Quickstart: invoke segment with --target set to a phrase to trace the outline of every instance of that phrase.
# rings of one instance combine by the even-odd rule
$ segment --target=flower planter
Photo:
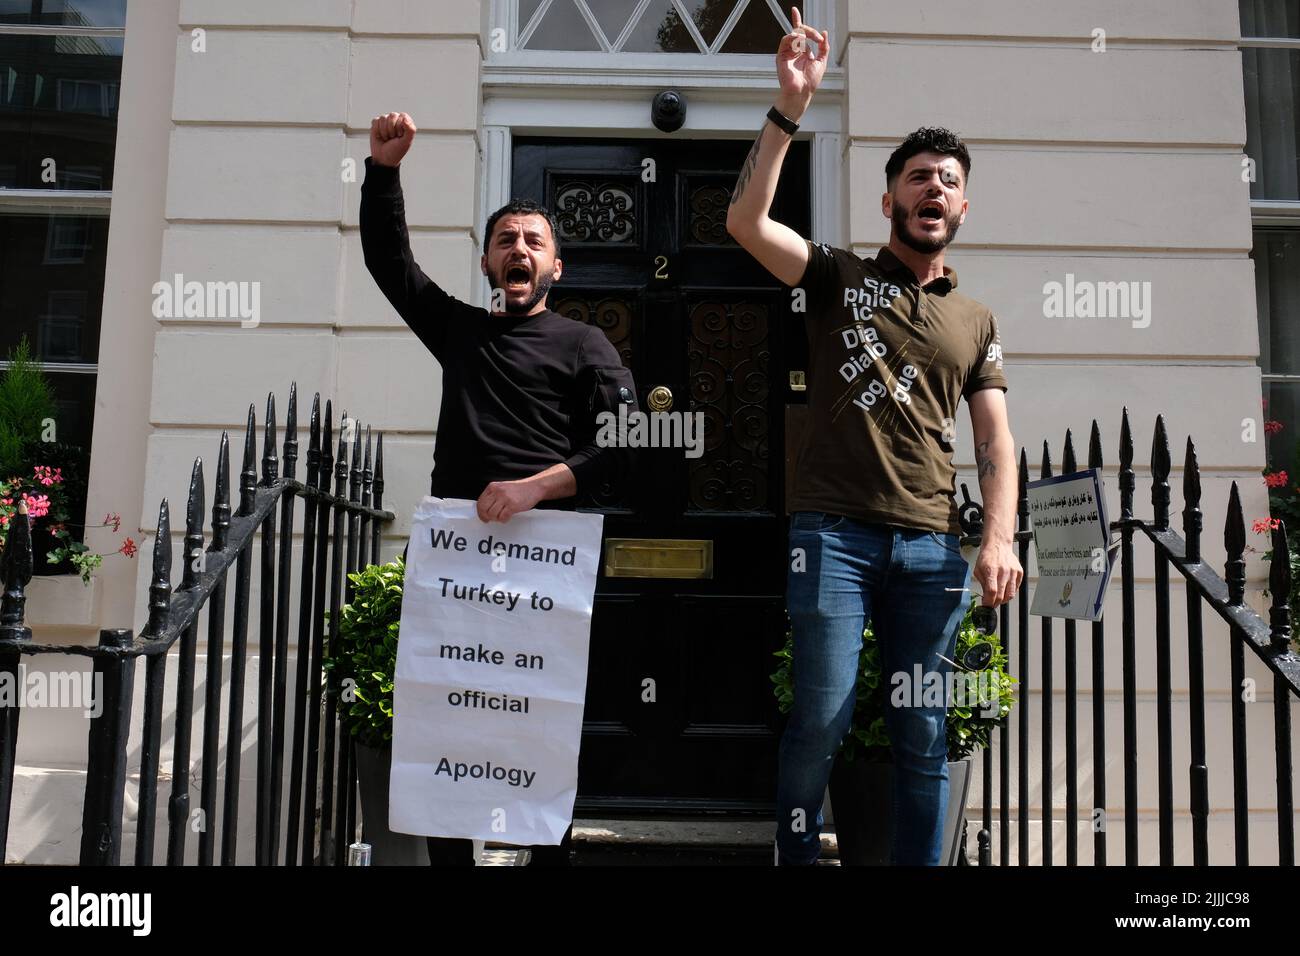
[[[894,767],[892,763],[873,762],[860,758],[848,762],[837,754],[830,779],[830,793],[841,865],[858,866],[889,866],[893,827],[892,792]],[[949,866],[957,865],[960,850],[961,826],[969,788],[969,760],[949,761],[949,797],[945,815],[940,864]]]
[[[356,742],[354,746],[364,839],[372,848],[372,865],[397,866],[429,866],[426,837],[394,832],[388,829],[389,797],[389,785],[392,753],[391,744],[380,749]]]

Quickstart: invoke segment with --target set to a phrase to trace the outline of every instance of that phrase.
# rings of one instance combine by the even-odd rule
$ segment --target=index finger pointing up
[[[802,26],[800,12],[798,7],[792,7],[792,19],[793,31],[798,32]]]

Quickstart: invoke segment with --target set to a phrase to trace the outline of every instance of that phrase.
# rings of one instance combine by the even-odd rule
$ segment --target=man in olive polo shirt
[[[777,799],[777,857],[781,864],[813,864],[820,850],[821,804],[835,754],[851,722],[863,628],[870,621],[880,646],[887,689],[911,686],[920,670],[924,687],[889,699],[885,717],[894,763],[894,864],[938,864],[947,794],[946,708],[920,692],[933,681],[945,688],[973,571],[961,553],[953,455],[959,399],[968,403],[984,510],[983,538],[973,573],[986,606],[998,606],[1014,596],[1023,574],[1012,547],[1017,473],[1003,392],[1007,387],[996,320],[988,308],[957,292],[957,276],[942,260],[966,213],[970,158],[964,143],[946,129],[920,129],[908,136],[887,162],[881,212],[891,222],[890,240],[874,259],[810,242],[768,216],[782,163],[793,133],[823,75],[830,48],[828,35],[801,24],[795,9],[793,32],[784,38],[776,58],[781,91],[737,181],[728,218],[728,231],[769,271],[804,297],[809,344],[808,417],[789,501],[791,558],[787,599],[794,634],[794,702],[781,744]]]

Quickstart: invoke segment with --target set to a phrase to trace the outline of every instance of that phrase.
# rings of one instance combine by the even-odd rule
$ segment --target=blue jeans
[[[864,626],[869,620],[880,647],[886,698],[885,717],[894,763],[892,862],[896,865],[937,865],[940,859],[944,815],[948,797],[946,726],[947,681],[951,667],[939,655],[953,659],[957,633],[970,593],[944,590],[969,587],[971,568],[961,555],[958,535],[869,523],[819,512],[796,512],[791,518],[787,604],[793,628],[794,704],[780,746],[777,803],[777,850],[781,864],[812,864],[820,853],[821,808],[834,757],[850,726]],[[915,686],[917,665],[925,681],[940,680],[942,706]],[[895,675],[906,675],[904,700],[894,702]]]

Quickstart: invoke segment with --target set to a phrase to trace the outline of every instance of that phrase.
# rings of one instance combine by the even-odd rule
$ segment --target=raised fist
[[[386,166],[397,167],[410,148],[417,129],[410,116],[405,113],[389,113],[373,118],[370,130],[370,155],[375,163]]]

